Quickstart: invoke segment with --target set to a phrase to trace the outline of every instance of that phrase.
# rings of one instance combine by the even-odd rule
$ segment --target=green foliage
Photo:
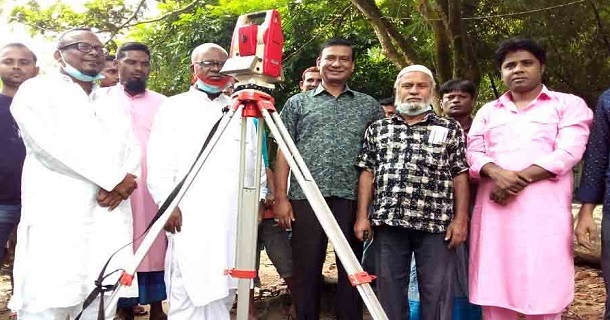
[[[392,95],[392,87],[397,68],[388,60],[370,23],[349,0],[264,0],[164,0],[156,3],[161,19],[139,24],[144,19],[142,10],[136,12],[136,4],[127,5],[124,0],[89,0],[83,13],[77,12],[65,4],[57,3],[45,8],[32,0],[24,5],[16,7],[11,14],[11,21],[24,23],[31,27],[31,32],[54,36],[56,32],[76,26],[89,26],[111,36],[144,42],[151,47],[153,54],[153,69],[150,82],[152,88],[165,94],[172,95],[186,90],[190,83],[189,67],[190,53],[197,45],[207,42],[214,42],[228,48],[237,17],[241,14],[275,8],[281,12],[285,39],[284,66],[285,82],[279,85],[274,94],[280,106],[291,95],[298,92],[298,84],[303,70],[315,64],[320,45],[330,37],[344,37],[353,41],[357,58],[355,72],[350,83],[351,87],[380,98]],[[512,1],[462,0],[464,27],[472,42],[476,57],[470,63],[478,64],[481,74],[479,102],[496,98],[492,88],[493,82],[501,94],[505,90],[493,61],[493,54],[499,42],[515,35],[531,37],[542,41],[548,50],[549,58],[545,74],[547,85],[553,89],[575,93],[584,97],[591,105],[608,84],[610,77],[610,8],[607,0],[588,0],[568,6],[551,8],[569,2],[565,0]],[[424,0],[376,0],[376,4],[387,22],[394,26],[415,50],[412,61],[436,68],[434,33],[430,22],[421,15],[421,6]],[[116,47],[117,38],[113,38],[107,45],[111,49]],[[442,0],[428,0],[434,7]]]
[[[610,74],[610,44],[607,39],[610,38],[610,7],[607,0],[589,0],[568,6],[505,17],[474,20],[467,25],[474,34],[486,36],[476,43],[479,60],[487,74],[495,77],[496,84],[500,85],[499,73],[493,61],[493,52],[501,41],[513,36],[529,37],[539,41],[546,47],[548,58],[545,74],[545,82],[551,89],[575,94],[583,97],[592,108],[597,98],[609,84]],[[528,11],[534,9],[531,1],[503,1],[501,6],[495,1],[481,1],[474,15],[486,15]],[[535,1],[535,8],[545,8],[563,4],[567,1],[547,0]],[[490,88],[481,83],[481,92],[489,92]],[[596,18],[596,11],[600,14],[600,19]]]
[[[237,17],[225,16],[218,17],[210,14],[210,5],[196,7],[192,11],[169,18],[153,25],[141,25],[129,36],[150,46],[152,57],[152,69],[150,79],[151,88],[167,95],[173,95],[187,90],[190,83],[190,54],[194,48],[203,43],[212,42],[228,48],[231,40],[232,32]],[[175,8],[169,8],[169,13]]]

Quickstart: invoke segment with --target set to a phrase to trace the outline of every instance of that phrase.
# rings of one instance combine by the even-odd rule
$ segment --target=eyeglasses
[[[197,61],[193,63],[200,65],[199,66],[203,68],[209,68],[216,67],[220,69],[224,66],[225,62],[217,61]]]
[[[79,51],[83,53],[89,53],[94,50],[101,54],[106,55],[107,51],[103,46],[99,45],[94,45],[84,42],[77,42],[75,43],[69,44],[62,47],[58,48],[58,50],[63,50],[72,47],[76,48]]]

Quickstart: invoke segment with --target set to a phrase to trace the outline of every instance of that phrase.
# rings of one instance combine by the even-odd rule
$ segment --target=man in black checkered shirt
[[[395,83],[396,105],[397,114],[389,118],[376,121],[366,131],[363,147],[356,164],[362,169],[359,180],[357,220],[354,229],[357,237],[361,240],[374,233],[375,240],[374,253],[378,276],[377,287],[380,301],[390,320],[409,319],[408,290],[411,258],[413,251],[417,261],[422,319],[452,319],[453,282],[455,271],[455,247],[466,240],[468,227],[469,187],[463,130],[457,121],[435,115],[431,107],[435,83],[431,71],[422,65],[411,65],[400,72]],[[373,200],[373,212],[369,218],[367,209]]]

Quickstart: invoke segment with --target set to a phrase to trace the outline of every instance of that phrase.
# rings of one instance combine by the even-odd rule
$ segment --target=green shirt
[[[356,159],[361,149],[365,130],[372,122],[383,117],[383,110],[375,99],[368,95],[346,88],[338,97],[334,97],[320,85],[315,89],[294,95],[287,101],[282,110],[281,117],[290,134],[324,197],[334,196],[352,200],[356,200],[359,171],[355,165]],[[289,198],[293,200],[302,200],[306,198],[293,175],[290,186]]]

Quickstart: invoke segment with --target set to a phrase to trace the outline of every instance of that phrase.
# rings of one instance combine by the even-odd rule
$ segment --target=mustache
[[[425,101],[419,102],[408,102],[408,97],[406,97],[403,99],[401,99],[397,97],[394,102],[395,107],[396,106],[401,105],[422,105],[426,107],[430,105],[432,105],[433,99],[431,98],[423,100]]]

